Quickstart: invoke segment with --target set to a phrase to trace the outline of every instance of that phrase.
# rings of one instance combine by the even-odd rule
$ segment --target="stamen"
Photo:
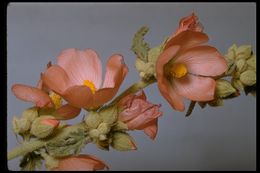
[[[62,104],[62,100],[61,96],[53,92],[51,92],[50,95],[49,95],[54,104],[56,109],[60,108]]]
[[[87,86],[92,92],[94,94],[96,92],[96,88],[93,82],[92,82],[88,80],[84,80],[83,83],[83,85]]]
[[[178,78],[180,78],[184,76],[188,73],[187,69],[185,65],[181,63],[175,63],[177,64],[173,64],[170,71],[173,77]]]

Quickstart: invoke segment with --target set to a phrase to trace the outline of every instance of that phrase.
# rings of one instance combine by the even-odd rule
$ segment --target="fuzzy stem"
[[[148,81],[140,80],[140,81],[135,83],[128,88],[113,100],[109,105],[113,105],[117,103],[119,101],[124,97],[132,93],[135,93],[139,91],[140,90],[145,88],[151,84],[156,82],[156,80],[157,79],[153,78],[152,79]]]

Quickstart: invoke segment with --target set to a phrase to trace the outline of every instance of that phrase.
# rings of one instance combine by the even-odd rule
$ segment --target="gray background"
[[[8,97],[8,151],[18,145],[12,131],[11,122],[13,115],[19,115],[26,108],[32,105],[18,100],[11,94],[11,86],[15,83],[22,83],[30,85],[36,85],[40,73],[45,67],[46,63],[50,60],[55,63],[55,58],[61,50],[72,47],[81,49],[92,48],[98,52],[104,65],[107,58],[114,53],[120,53],[125,56],[125,61],[130,70],[129,74],[120,89],[121,91],[134,82],[138,80],[138,75],[134,68],[135,55],[130,51],[131,43],[134,34],[143,25],[149,26],[150,30],[146,37],[151,46],[155,46],[161,43],[165,37],[172,33],[178,27],[179,19],[190,14],[194,11],[199,17],[201,22],[210,38],[209,44],[218,48],[220,52],[225,53],[228,47],[235,43],[239,45],[244,44],[252,44],[254,51],[256,46],[256,4],[252,3],[153,3],[147,4],[137,3],[125,4],[115,3],[62,3],[58,4],[52,3],[12,3],[8,5],[7,18],[7,27]],[[156,83],[145,90],[149,99],[155,103],[161,103],[164,114],[159,120],[159,130],[157,138],[152,142],[142,131],[131,132],[137,143],[138,150],[130,152],[119,152],[112,149],[108,152],[99,150],[92,144],[86,146],[83,152],[94,155],[103,160],[109,165],[111,170],[256,170],[256,100],[251,96],[245,96],[243,92],[240,97],[235,99],[226,101],[223,107],[215,108],[209,107],[202,109],[197,105],[191,117],[187,118],[183,114],[173,110],[158,92]],[[7,162],[10,170],[19,170],[19,158]],[[82,118],[83,111],[80,116],[71,122],[76,122]]]

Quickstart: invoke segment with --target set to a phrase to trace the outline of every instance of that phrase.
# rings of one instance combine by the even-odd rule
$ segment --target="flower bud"
[[[20,119],[14,116],[13,119],[12,123],[13,127],[13,130],[15,134],[19,134],[24,133],[30,129],[31,124],[29,120],[24,118],[22,118]]]
[[[131,136],[126,133],[120,132],[115,132],[113,135],[112,139],[112,143],[111,144],[114,149],[121,151],[135,150],[137,149],[133,139]]]
[[[33,122],[34,119],[38,117],[38,109],[35,107],[31,107],[33,108],[25,109],[27,110],[23,111],[22,116],[22,118],[26,119],[30,122]]]
[[[256,57],[257,56],[253,55],[245,62],[248,64],[249,68],[253,69],[251,70],[256,70]]]
[[[117,121],[118,117],[118,110],[117,106],[109,106],[111,107],[106,108],[103,110],[99,112],[100,116],[101,116],[102,120],[103,123],[107,123],[108,125],[112,125]]]
[[[99,134],[104,134],[104,135],[108,134],[110,130],[110,126],[106,123],[102,123],[98,126],[97,130],[101,133]]]
[[[244,85],[251,86],[255,84],[256,82],[256,72],[252,70],[248,70],[244,72],[240,75],[240,80]]]
[[[220,79],[216,81],[216,85],[215,96],[218,98],[223,98],[227,97],[232,94],[236,92],[236,90],[229,82],[229,81],[222,79]]]
[[[232,86],[238,90],[243,90],[244,89],[244,85],[242,83],[239,79],[236,79],[232,78],[231,82]]]
[[[247,64],[245,60],[246,59],[240,59],[236,61],[236,65],[237,71],[241,73],[245,71],[247,68]]]
[[[127,124],[123,123],[122,121],[118,121],[112,128],[112,131],[123,131],[128,130],[128,128]]]
[[[90,112],[90,114],[85,118],[85,122],[88,127],[94,129],[96,129],[98,126],[102,121],[102,119],[100,115],[96,112]]]
[[[100,138],[99,137],[100,133],[99,130],[95,129],[93,129],[89,131],[89,136],[94,139]]]
[[[238,47],[236,51],[236,58],[237,60],[241,59],[245,59],[245,60],[249,58],[250,58],[250,57],[252,50],[252,46],[250,45],[243,45],[239,47]]]
[[[218,98],[217,98],[213,100],[208,102],[208,105],[213,106],[211,107],[223,106],[223,100]]]
[[[59,123],[60,122],[53,117],[51,116],[42,116],[37,118],[33,121],[30,133],[34,135],[39,138],[44,138],[52,134],[57,127],[58,127]]]

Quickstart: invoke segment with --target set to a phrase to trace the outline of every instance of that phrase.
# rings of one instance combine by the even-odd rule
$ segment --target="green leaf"
[[[131,50],[136,54],[138,58],[139,58],[145,62],[147,62],[147,58],[148,52],[150,48],[149,49],[149,45],[148,43],[144,41],[144,36],[149,30],[150,29],[146,26],[144,26],[140,28],[136,33],[133,39],[132,44]]]
[[[42,159],[43,159],[40,154],[36,154],[35,152],[31,152],[27,154],[22,158],[19,166],[20,166],[22,171],[32,171],[36,169],[36,168],[40,168],[42,164]]]
[[[85,145],[86,138],[85,135],[84,130],[80,129],[77,130],[79,131],[69,133],[69,135],[65,137],[61,138],[49,143],[47,143],[46,147],[48,152],[51,156],[58,157],[62,157],[74,154],[79,154],[81,150]]]

